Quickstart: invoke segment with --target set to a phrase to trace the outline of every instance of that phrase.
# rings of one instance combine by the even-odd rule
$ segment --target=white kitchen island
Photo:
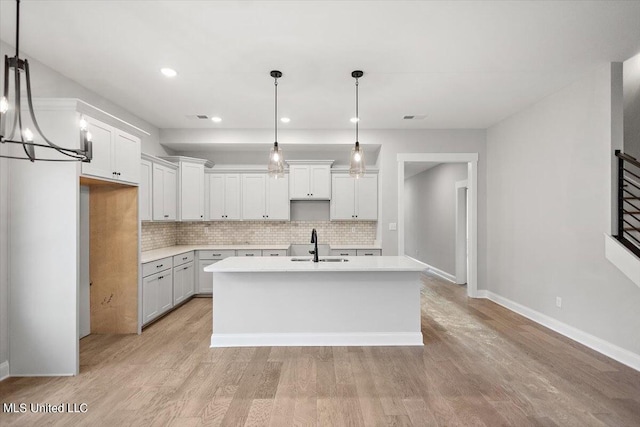
[[[373,257],[346,257],[347,262],[328,262],[294,261],[292,257],[231,257],[206,267],[205,271],[213,273],[213,330],[210,347],[271,346],[362,346],[423,345],[420,310],[420,273],[428,266],[406,257],[377,256]]]

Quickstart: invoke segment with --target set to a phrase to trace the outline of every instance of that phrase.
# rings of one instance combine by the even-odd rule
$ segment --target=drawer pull
[[[272,254],[269,255],[271,256],[278,256],[280,255],[276,253],[272,253]]]
[[[156,268],[160,268],[163,267],[163,264],[159,264],[161,265],[157,265]]]
[[[254,256],[254,254],[250,253],[246,254],[244,255],[246,256]]]
[[[346,253],[340,253],[341,256],[347,256],[350,254]]]
[[[183,270],[186,270],[190,267],[184,267]]]
[[[221,254],[214,254],[216,253],[212,254],[212,256],[221,256]]]
[[[366,253],[363,255],[368,256],[373,256],[373,253]]]
[[[181,259],[186,260],[188,259],[188,257],[184,257]]]
[[[160,280],[164,278],[164,276],[159,276],[158,279]]]

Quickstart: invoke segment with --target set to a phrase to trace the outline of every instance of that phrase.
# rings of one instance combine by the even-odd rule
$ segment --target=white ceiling
[[[354,82],[349,73],[356,68],[366,71],[360,86],[362,128],[485,128],[576,80],[590,68],[610,61],[622,61],[640,52],[640,1],[569,2],[505,1],[492,2],[346,1],[26,1],[22,2],[21,46],[24,52],[161,128],[271,128],[273,124],[273,82],[268,72],[275,68],[285,73],[279,85],[281,114],[293,120],[282,128],[315,129],[351,128],[349,120],[354,114]],[[0,1],[0,39],[14,45],[15,3],[4,0]],[[195,114],[220,115],[224,120],[219,124],[185,118]],[[167,65],[180,73],[171,81],[158,72]],[[424,120],[402,121],[403,114],[427,114]]]

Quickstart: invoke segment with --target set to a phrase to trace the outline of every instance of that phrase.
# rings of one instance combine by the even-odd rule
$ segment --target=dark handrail
[[[615,155],[619,158],[639,168],[640,168],[640,162],[634,157],[624,153],[619,150],[615,150]]]

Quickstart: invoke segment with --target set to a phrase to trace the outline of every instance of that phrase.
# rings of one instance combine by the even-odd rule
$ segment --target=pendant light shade
[[[278,145],[277,139],[278,119],[278,94],[277,90],[278,84],[278,79],[282,77],[282,73],[276,70],[270,71],[270,76],[274,78],[275,98],[275,114],[274,118],[275,128],[275,133],[274,144],[270,152],[268,166],[268,172],[269,176],[277,179],[284,177],[284,160],[282,152]]]
[[[56,162],[71,161],[90,162],[92,158],[92,149],[91,134],[87,131],[86,120],[83,127],[81,118],[79,132],[81,148],[67,148],[57,145],[48,139],[41,130],[35,116],[33,105],[29,64],[28,60],[19,58],[20,32],[20,0],[16,0],[16,32],[15,57],[4,56],[4,68],[3,91],[0,101],[0,143],[21,145],[23,153],[11,153],[11,155],[0,155],[3,158],[33,161],[52,161]],[[33,130],[25,126],[26,116],[23,120],[22,91],[22,76],[25,82],[27,107]],[[52,152],[44,149],[50,149],[64,156],[59,156]],[[13,95],[13,101],[9,101],[11,91]],[[10,91],[10,81],[14,82],[13,87]],[[45,157],[39,154],[44,151]],[[9,73],[14,73],[11,79]]]
[[[358,89],[359,83],[358,79],[364,75],[363,71],[357,70],[352,72],[351,76],[355,79],[356,99],[356,114],[355,118],[356,134],[355,146],[351,149],[349,175],[357,179],[365,175],[365,163],[364,152],[359,143],[359,96]]]

